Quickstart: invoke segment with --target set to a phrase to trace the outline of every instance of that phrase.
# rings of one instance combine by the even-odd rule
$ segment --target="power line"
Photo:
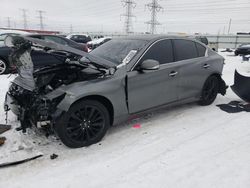
[[[126,7],[126,13],[120,16],[126,17],[125,18],[125,23],[124,21],[125,28],[125,32],[128,34],[132,32],[133,27],[132,22],[132,18],[135,17],[132,13],[132,8],[133,10],[136,6],[136,3],[132,0],[122,0],[122,4],[123,3],[125,4],[122,6]]]
[[[40,27],[40,30],[44,30],[44,25],[43,18],[44,20],[43,13],[44,15],[45,11],[40,10],[36,11],[39,13]]]
[[[23,22],[23,28],[26,29],[28,28],[27,21],[27,13],[26,15],[27,9],[20,9],[21,12],[22,10]]]
[[[157,12],[161,11],[162,9],[163,11],[163,7],[159,4],[157,0],[152,0],[152,3],[146,4],[146,8],[147,6],[150,12],[151,10],[151,20],[145,23],[150,25],[150,33],[153,34],[156,32],[156,27],[157,25],[161,25],[157,20]]]

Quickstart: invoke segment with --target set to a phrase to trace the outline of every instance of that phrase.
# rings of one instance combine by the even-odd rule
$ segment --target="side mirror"
[[[139,70],[146,71],[158,70],[160,66],[160,63],[158,61],[150,59],[146,59],[148,60],[144,60],[141,64],[139,68]]]

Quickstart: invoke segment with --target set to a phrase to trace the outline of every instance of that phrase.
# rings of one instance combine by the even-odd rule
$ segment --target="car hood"
[[[27,46],[27,49],[22,49],[20,46],[16,51],[11,54],[10,57],[11,63],[13,63],[17,68],[19,76],[15,78],[13,82],[18,85],[27,90],[31,91],[35,90],[36,86],[36,82],[34,78],[34,65],[31,56],[31,48]],[[87,67],[91,64],[98,68],[104,68],[108,69],[116,66],[114,65],[117,65],[113,63],[98,57],[93,56],[83,51],[78,50],[70,47],[69,46],[65,46],[52,42],[44,41],[39,39],[35,39],[30,37],[26,37],[22,36],[22,38],[29,42],[33,43],[33,46],[40,47],[46,47],[57,51],[61,51],[70,53],[79,56],[85,57],[85,58],[82,63],[83,65]],[[81,64],[81,59],[79,63]]]
[[[90,62],[101,66],[105,68],[113,68],[117,66],[116,64],[112,62],[96,56],[94,56],[90,54],[80,50],[73,48],[72,47],[63,45],[48,41],[38,39],[29,37],[27,36],[23,36],[23,38],[31,42],[39,45],[45,47],[53,49],[59,51],[63,51],[74,54],[79,56],[86,57]]]

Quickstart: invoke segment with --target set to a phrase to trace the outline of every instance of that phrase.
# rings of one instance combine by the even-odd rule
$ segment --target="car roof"
[[[142,35],[133,35],[122,37],[118,37],[113,39],[123,39],[138,40],[153,41],[159,40],[162,39],[188,39],[193,40],[192,38],[188,38],[188,36],[172,35],[157,35],[146,34]]]
[[[27,34],[24,35],[28,36],[53,36],[65,38],[63,37],[58,35],[48,34],[34,34],[31,33]]]
[[[90,35],[81,33],[77,34],[78,33],[74,34],[70,34],[66,36],[68,37],[75,36],[81,36],[90,37],[88,36]]]

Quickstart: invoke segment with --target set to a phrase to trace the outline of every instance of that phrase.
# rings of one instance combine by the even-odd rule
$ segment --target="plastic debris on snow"
[[[141,128],[141,124],[136,124],[132,126],[134,127],[132,128],[136,129],[140,129]]]

